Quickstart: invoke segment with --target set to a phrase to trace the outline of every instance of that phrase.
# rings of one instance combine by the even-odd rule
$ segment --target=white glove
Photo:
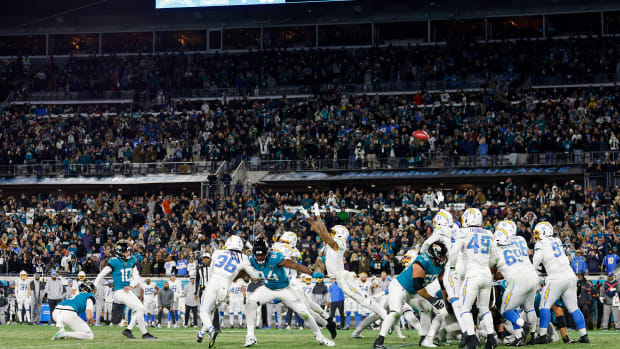
[[[315,202],[313,206],[313,212],[315,216],[320,218],[321,216],[320,209],[318,203]]]
[[[308,212],[305,208],[301,207],[300,211],[302,215],[306,218],[309,218],[310,216]]]
[[[437,191],[436,196],[436,197],[435,201],[437,205],[441,204],[444,200],[445,199],[443,193],[441,191]]]

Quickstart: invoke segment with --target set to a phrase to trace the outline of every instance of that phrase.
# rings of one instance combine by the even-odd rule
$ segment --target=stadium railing
[[[614,162],[620,158],[620,151],[553,153],[515,153],[483,156],[479,155],[446,156],[441,154],[425,153],[410,157],[391,157],[370,159],[366,156],[363,160],[353,158],[343,159],[268,160],[263,160],[258,157],[252,157],[244,164],[243,171],[297,171],[330,170],[385,169],[428,168],[473,167],[499,167],[545,165],[581,165],[606,161]],[[91,164],[48,162],[35,164],[13,165],[0,165],[0,176],[106,176],[123,175],[127,176],[155,174],[185,174],[204,173],[219,170],[221,161],[202,161],[198,162],[104,163]],[[232,162],[223,170],[231,170],[240,163]]]
[[[257,157],[253,157],[249,160],[247,165],[251,171],[306,171],[331,169],[335,170],[350,169],[387,169],[410,168],[435,168],[458,167],[489,167],[543,165],[580,165],[602,161],[615,161],[619,159],[620,151],[594,152],[577,152],[567,153],[514,153],[499,155],[488,155],[484,156],[476,155],[449,156],[425,153],[414,157],[392,157],[371,159],[367,157],[363,160],[357,159],[317,159],[295,160],[262,160]]]
[[[219,168],[222,161],[202,161],[198,162],[168,162],[134,163],[129,162],[123,163],[102,163],[90,164],[50,162],[35,164],[13,165],[0,165],[0,176],[99,176],[101,177],[119,175],[132,176],[139,176],[151,174],[183,174],[206,173],[210,171],[215,171]]]

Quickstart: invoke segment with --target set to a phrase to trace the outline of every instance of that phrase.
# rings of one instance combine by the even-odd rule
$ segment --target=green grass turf
[[[146,348],[150,349],[163,348],[208,348],[208,336],[202,344],[195,343],[197,330],[180,328],[176,329],[148,329],[160,339],[152,341],[142,340],[138,329],[132,330],[138,339],[128,339],[121,335],[122,328],[102,326],[92,328],[96,338],[91,341],[82,341],[71,339],[53,341],[49,340],[56,332],[56,328],[51,326],[7,325],[0,327],[0,348],[94,348],[104,348],[108,349],[123,348]],[[256,334],[259,342],[254,348],[277,349],[308,348],[321,348],[316,343],[313,336],[309,330],[277,330],[257,330]],[[548,347],[577,349],[594,347],[603,348],[620,348],[620,331],[595,331],[590,333],[591,344],[587,345],[581,344],[570,345],[560,344],[551,344],[544,346],[537,346],[536,348]],[[336,348],[371,348],[378,331],[364,331],[364,339],[352,339],[350,331],[340,331],[336,340]],[[218,336],[215,348],[243,348],[245,336],[245,329],[225,330]],[[401,341],[394,335],[388,337],[385,343],[390,348],[409,348],[418,347],[418,337],[414,332],[405,331],[409,338]],[[577,332],[572,332],[568,335],[574,339],[578,339]],[[456,344],[441,348],[457,348]],[[323,334],[328,335],[325,329]]]

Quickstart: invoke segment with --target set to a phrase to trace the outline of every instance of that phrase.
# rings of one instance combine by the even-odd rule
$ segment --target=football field
[[[196,343],[196,336],[197,330],[180,328],[176,329],[148,329],[160,339],[148,341],[140,339],[138,328],[133,331],[138,339],[129,339],[121,335],[122,328],[102,326],[93,328],[95,339],[91,341],[82,341],[71,339],[53,341],[49,340],[56,332],[56,328],[50,326],[6,325],[0,327],[0,348],[81,348],[146,348],[150,349],[163,348],[173,348],[208,347],[208,336],[202,344]],[[257,330],[256,334],[259,342],[253,348],[278,349],[307,348],[319,348],[309,330],[277,330]],[[562,343],[537,346],[538,348],[551,347],[558,348],[567,347],[573,349],[596,347],[605,348],[620,348],[620,331],[595,331],[590,333],[591,345],[581,344],[567,345]],[[337,348],[371,348],[378,331],[364,331],[364,339],[352,339],[350,331],[340,331],[335,341]],[[239,329],[226,330],[218,336],[215,348],[243,348],[245,336],[245,330]],[[409,338],[402,340],[393,335],[386,338],[386,345],[390,348],[409,348],[418,347],[418,337],[409,331],[405,331]],[[572,332],[568,335],[573,339],[578,339],[577,332]],[[449,346],[442,346],[442,348],[458,348],[456,344]],[[328,336],[327,331],[323,333]]]

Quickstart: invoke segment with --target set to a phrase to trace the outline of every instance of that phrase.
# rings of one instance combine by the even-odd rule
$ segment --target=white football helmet
[[[463,214],[461,218],[462,225],[464,228],[471,227],[481,227],[483,218],[480,210],[476,208],[468,208]]]
[[[499,230],[503,230],[509,239],[512,239],[515,235],[516,237],[516,229],[517,231],[516,225],[513,221],[509,220],[504,220],[500,222],[499,222],[496,228],[496,232]]]
[[[27,279],[27,272],[23,270],[22,270],[19,275],[20,277],[20,279],[25,280]]]
[[[406,252],[406,253],[401,260],[401,264],[406,267],[407,267],[417,258],[418,254],[415,250],[412,249]]]
[[[86,279],[86,275],[84,271],[80,271],[78,274],[78,280],[81,281],[85,281]]]
[[[232,235],[227,239],[225,243],[225,247],[227,250],[242,251],[243,249],[244,244],[241,238],[236,235]]]
[[[441,227],[450,227],[453,222],[453,218],[450,212],[444,209],[441,209],[435,216],[432,221],[433,223],[433,227],[434,229],[438,229]]]
[[[498,227],[495,231],[494,235],[495,241],[499,246],[505,246],[510,244],[511,243],[511,239],[505,229]]]
[[[279,239],[279,242],[289,245],[291,247],[296,247],[298,239],[296,234],[294,232],[288,231],[282,234]]]
[[[535,237],[542,238],[548,237],[552,237],[554,236],[554,232],[553,227],[549,222],[538,222],[534,228]]]
[[[331,234],[332,236],[341,238],[345,241],[347,241],[349,236],[349,232],[347,228],[341,225],[337,225],[331,228]]]

